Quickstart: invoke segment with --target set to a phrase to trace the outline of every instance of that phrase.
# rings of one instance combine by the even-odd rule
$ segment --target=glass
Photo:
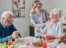
[[[48,34],[46,37],[47,42],[49,39],[50,41],[50,36]]]
[[[12,40],[9,40],[8,42],[8,46],[11,46],[12,44]]]
[[[42,45],[43,48],[47,48],[47,43],[45,42],[43,42]]]
[[[7,18],[7,22],[10,24],[14,21],[9,21]]]
[[[18,44],[19,48],[26,48],[27,47],[26,42],[26,40],[24,39],[19,39],[20,41]]]

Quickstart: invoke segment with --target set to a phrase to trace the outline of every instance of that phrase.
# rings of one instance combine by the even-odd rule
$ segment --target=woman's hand
[[[48,21],[44,24],[47,24],[51,22],[52,21]]]
[[[51,21],[46,21],[48,22],[41,24],[44,25],[51,23],[49,22]]]
[[[36,32],[39,33],[40,33],[40,29],[36,29]]]

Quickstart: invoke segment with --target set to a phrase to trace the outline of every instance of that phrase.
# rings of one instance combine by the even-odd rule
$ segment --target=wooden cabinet
[[[65,35],[66,38],[66,24],[63,24],[63,31]]]
[[[29,27],[30,32],[30,36],[34,36],[34,29],[35,31],[33,24],[30,24]]]
[[[66,24],[63,24],[63,31],[66,32]]]

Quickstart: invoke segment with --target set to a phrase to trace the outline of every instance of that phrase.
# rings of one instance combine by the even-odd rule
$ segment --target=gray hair
[[[4,11],[6,12],[2,13],[1,17],[1,21],[3,18],[7,18],[8,16],[6,15],[11,14],[13,17],[13,13],[10,11]]]
[[[57,17],[59,17],[59,13],[58,9],[54,8],[56,9],[52,9],[51,13],[52,13]]]

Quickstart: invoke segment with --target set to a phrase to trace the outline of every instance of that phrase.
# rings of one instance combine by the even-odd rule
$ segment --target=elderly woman
[[[48,35],[55,37],[59,37],[63,35],[63,26],[61,22],[60,22],[58,18],[59,18],[59,14],[58,9],[53,9],[50,14],[50,19],[51,19],[50,23],[46,25],[44,29],[41,31],[45,33],[46,31]]]
[[[46,10],[42,9],[42,3],[39,1],[35,1],[32,5],[32,11],[31,9],[30,15],[31,23],[34,25],[35,29],[35,36],[39,36],[41,34],[39,32],[45,27],[45,23],[49,20],[49,14]]]

